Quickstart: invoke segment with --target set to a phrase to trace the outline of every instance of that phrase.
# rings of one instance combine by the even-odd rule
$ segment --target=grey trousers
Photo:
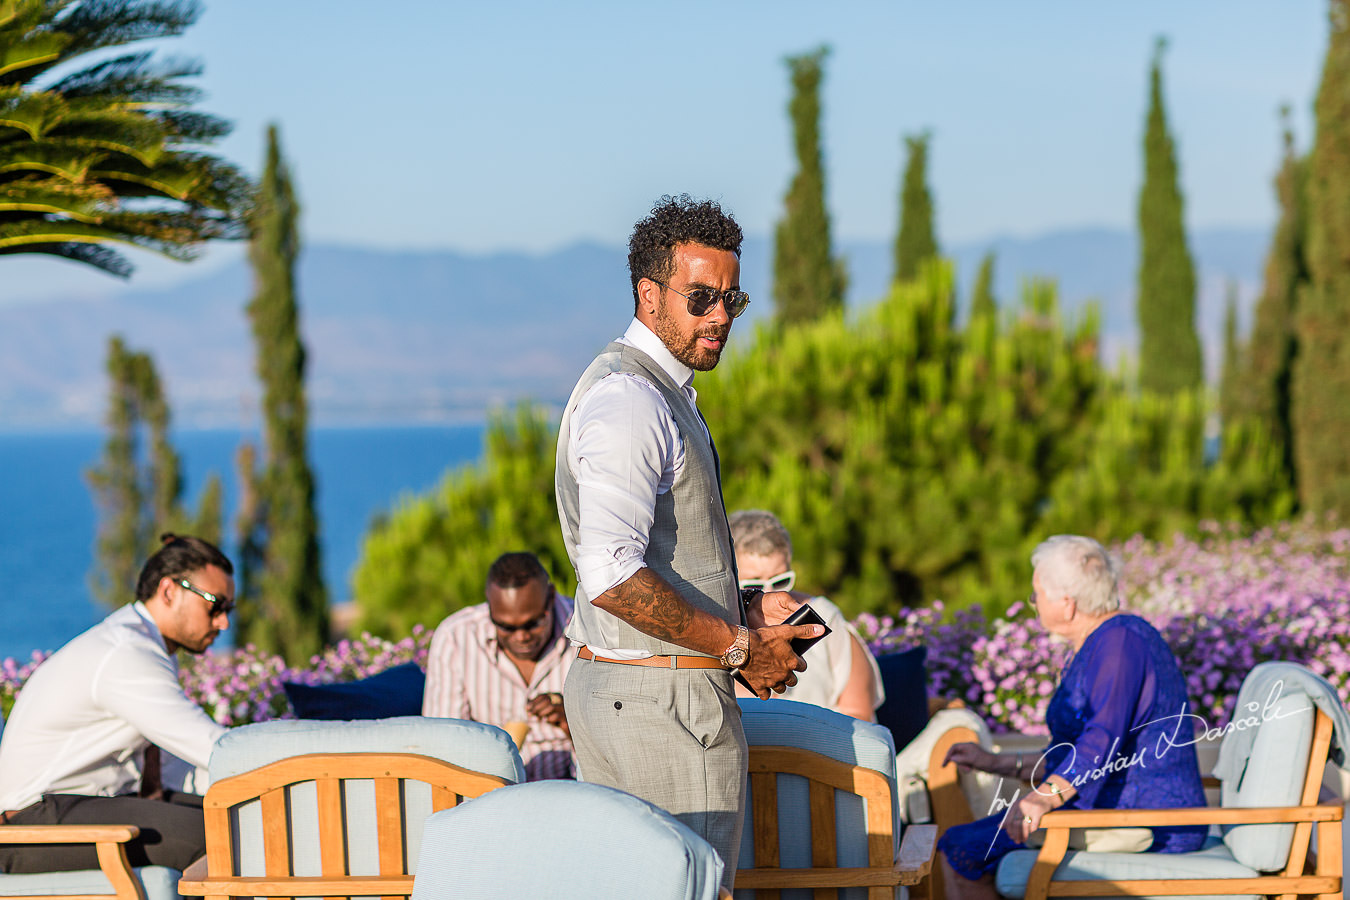
[[[565,707],[577,758],[579,780],[619,788],[662,808],[710,842],[724,862],[722,885],[732,889],[740,847],[748,761],[748,752],[729,672],[716,669],[678,670],[640,667],[576,659],[568,672],[564,693]]]

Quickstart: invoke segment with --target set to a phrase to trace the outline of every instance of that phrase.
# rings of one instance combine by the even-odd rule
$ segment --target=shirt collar
[[[623,336],[623,340],[650,356],[672,379],[679,386],[688,389],[693,381],[694,370],[677,360],[658,336],[639,320],[634,317]]]

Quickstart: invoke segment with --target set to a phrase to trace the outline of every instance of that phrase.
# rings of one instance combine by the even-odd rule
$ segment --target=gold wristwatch
[[[728,669],[738,670],[744,667],[748,661],[749,629],[743,625],[738,627],[735,640],[724,652],[720,658],[721,664]]]

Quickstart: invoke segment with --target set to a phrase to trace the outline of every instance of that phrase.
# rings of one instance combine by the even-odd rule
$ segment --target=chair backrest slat
[[[432,785],[432,811],[437,812],[445,809],[452,808],[458,805],[460,798],[454,791],[440,785]]]
[[[827,784],[808,779],[811,830],[812,865],[816,867],[833,868],[837,866],[837,842],[835,808],[835,789]],[[839,892],[836,887],[822,887],[814,889],[813,900],[838,900]]]
[[[834,788],[818,781],[809,780],[809,804],[811,825],[812,866],[834,868],[837,864],[837,837],[836,832]]]
[[[278,787],[262,793],[260,799],[263,829],[265,872],[270,877],[290,876],[290,833],[288,825],[286,787]]]
[[[322,875],[331,877],[347,874],[344,839],[345,827],[340,780],[330,776],[316,778],[317,822],[319,837]],[[340,898],[326,898],[326,900],[340,900]]]
[[[374,779],[380,875],[404,874],[402,837],[403,833],[403,811],[400,799],[399,780],[393,776]]]
[[[752,772],[750,776],[753,808],[752,815],[755,866],[760,867],[777,868],[780,864],[779,831],[776,775],[772,773]]]

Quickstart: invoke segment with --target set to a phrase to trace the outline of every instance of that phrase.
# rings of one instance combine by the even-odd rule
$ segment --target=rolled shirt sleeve
[[[571,421],[571,462],[578,484],[579,518],[577,546],[577,572],[587,597],[594,598],[623,582],[643,567],[658,496],[669,491],[684,463],[684,445],[667,402],[649,381],[628,373],[615,373],[599,381],[584,397]]]

